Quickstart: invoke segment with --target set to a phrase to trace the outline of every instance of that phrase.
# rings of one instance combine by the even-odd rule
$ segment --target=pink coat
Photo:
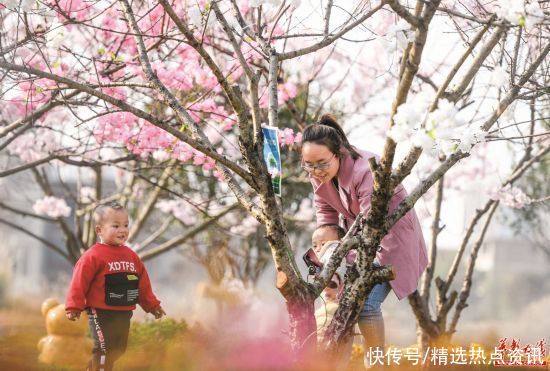
[[[359,151],[362,157],[354,161],[348,152],[344,151],[337,176],[339,187],[339,191],[332,182],[321,184],[313,178],[309,177],[313,187],[317,222],[318,226],[326,224],[339,224],[339,215],[343,217],[348,227],[352,224],[359,212],[363,211],[365,215],[370,208],[373,189],[373,175],[369,167],[367,159],[376,155],[365,151]],[[382,240],[381,245],[382,249],[377,254],[378,259],[382,265],[392,264],[396,272],[396,279],[390,282],[392,288],[399,300],[403,299],[416,290],[418,281],[428,263],[426,247],[419,221],[413,209],[402,217]],[[395,190],[389,205],[390,213],[408,195],[404,187],[400,184]]]

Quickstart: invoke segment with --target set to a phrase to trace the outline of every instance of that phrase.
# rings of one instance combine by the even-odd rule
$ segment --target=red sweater
[[[160,302],[153,293],[148,275],[144,265],[136,253],[126,246],[113,246],[96,243],[81,256],[75,266],[72,279],[66,299],[66,310],[81,311],[88,307],[120,311],[127,310],[135,310],[137,302],[148,313],[159,306]]]

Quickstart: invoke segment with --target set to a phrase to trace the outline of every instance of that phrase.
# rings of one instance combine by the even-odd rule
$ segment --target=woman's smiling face
[[[324,145],[307,142],[303,144],[301,153],[302,155],[302,168],[310,174],[314,178],[322,183],[327,183],[337,175],[339,168],[339,158]]]

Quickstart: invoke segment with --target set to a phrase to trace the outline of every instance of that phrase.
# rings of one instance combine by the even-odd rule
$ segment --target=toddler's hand
[[[67,318],[72,321],[74,321],[80,318],[80,314],[82,313],[75,311],[67,311],[66,314]]]
[[[167,315],[161,306],[158,306],[158,307],[152,310],[151,313],[152,314],[154,315],[155,319],[159,319],[162,318],[163,315]]]

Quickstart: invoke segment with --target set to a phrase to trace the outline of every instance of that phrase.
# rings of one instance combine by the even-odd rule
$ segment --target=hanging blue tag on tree
[[[276,195],[281,196],[281,160],[278,137],[278,128],[266,126],[262,128],[264,138],[263,145],[263,153],[264,161],[271,176],[273,188]]]

